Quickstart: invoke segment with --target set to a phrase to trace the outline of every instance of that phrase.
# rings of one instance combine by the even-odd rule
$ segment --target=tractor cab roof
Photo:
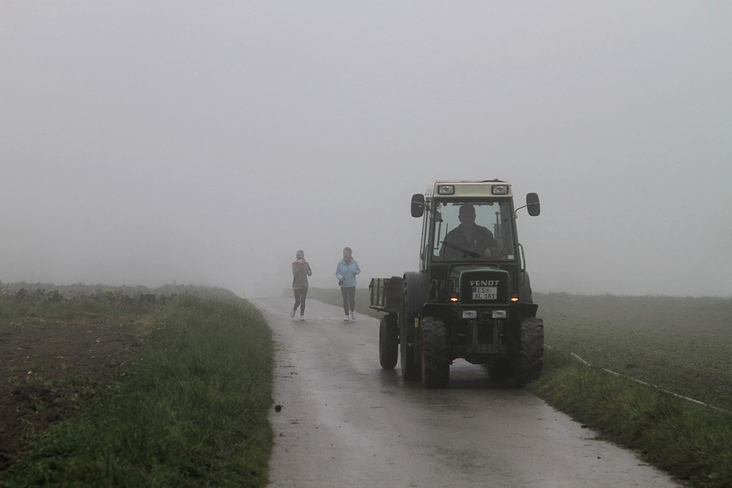
[[[428,187],[425,193],[425,198],[430,199],[437,198],[454,199],[458,200],[468,198],[478,198],[482,197],[501,198],[512,198],[511,185],[504,181],[495,179],[493,180],[472,181],[466,180],[440,180],[432,182]]]

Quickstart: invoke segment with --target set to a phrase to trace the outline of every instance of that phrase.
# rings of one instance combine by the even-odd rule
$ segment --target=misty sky
[[[283,292],[291,283],[290,265],[297,249],[304,249],[314,271],[310,286],[336,286],[335,267],[344,246],[352,247],[363,271],[358,286],[367,286],[370,277],[386,277],[417,269],[420,221],[409,216],[409,199],[435,179],[506,179],[521,202],[528,191],[540,194],[543,214],[535,219],[521,211],[518,225],[535,291],[547,292],[732,296],[732,3],[725,1],[500,2],[488,1],[121,1],[0,1],[0,281],[156,286],[169,283],[220,286],[250,297]]]

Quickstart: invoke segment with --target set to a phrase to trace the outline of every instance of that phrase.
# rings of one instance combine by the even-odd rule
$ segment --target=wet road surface
[[[460,360],[452,366],[449,390],[425,390],[420,383],[403,382],[398,367],[392,371],[381,370],[378,360],[378,320],[359,315],[354,322],[342,322],[342,309],[308,299],[305,322],[289,318],[293,299],[251,299],[262,310],[273,331],[276,351],[274,401],[282,410],[270,414],[275,434],[275,446],[270,465],[270,487],[341,488],[372,487],[505,487],[568,488],[631,487],[655,488],[680,486],[667,475],[641,462],[634,453],[593,438],[595,434],[525,391],[492,387],[484,369]]]

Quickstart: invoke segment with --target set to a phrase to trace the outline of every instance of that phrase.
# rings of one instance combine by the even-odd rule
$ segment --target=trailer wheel
[[[390,370],[394,369],[397,363],[399,346],[399,336],[398,321],[396,315],[389,314],[382,317],[380,322],[379,337],[379,358],[380,364],[383,369]]]
[[[441,319],[433,317],[424,317],[421,322],[421,368],[423,385],[427,388],[446,388],[449,382],[450,354],[448,339],[447,328],[445,324]]]
[[[516,378],[516,386],[521,387],[532,381],[538,379],[541,375],[543,369],[544,349],[544,342],[543,321],[535,317],[528,317],[520,319],[520,344],[519,359]]]

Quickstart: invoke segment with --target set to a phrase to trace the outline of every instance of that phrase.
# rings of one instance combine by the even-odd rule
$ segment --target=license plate
[[[473,300],[497,300],[497,287],[472,287],[472,296]]]

